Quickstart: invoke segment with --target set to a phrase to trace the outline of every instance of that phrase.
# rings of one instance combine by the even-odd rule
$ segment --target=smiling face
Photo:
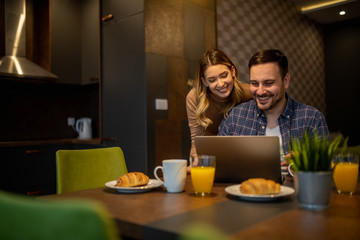
[[[202,81],[205,86],[209,88],[212,93],[221,98],[227,98],[230,94],[234,86],[233,79],[235,75],[235,69],[233,68],[230,70],[227,66],[220,64],[216,65],[212,65],[207,68],[204,73],[204,78],[202,78]]]
[[[285,92],[288,87],[290,82],[290,75],[288,72],[285,76],[283,80],[281,76],[279,67],[277,63],[273,62],[268,63],[253,65],[250,69],[250,90],[253,96],[257,103],[258,108],[266,113],[275,113],[280,114],[285,107],[286,103]]]

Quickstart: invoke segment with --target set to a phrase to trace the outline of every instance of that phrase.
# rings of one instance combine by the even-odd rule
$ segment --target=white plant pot
[[[332,172],[296,172],[295,174],[294,183],[296,194],[297,199],[299,204],[301,208],[308,210],[322,210],[328,208],[332,189]]]

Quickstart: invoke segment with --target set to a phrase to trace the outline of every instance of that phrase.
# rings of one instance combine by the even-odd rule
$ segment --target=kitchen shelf
[[[0,142],[0,148],[4,147],[8,147],[27,146],[31,146],[48,145],[67,144],[82,144],[97,145],[101,144],[101,139],[99,138],[87,139],[89,140],[78,139],[74,138],[76,139],[62,139],[46,140],[42,140],[22,141],[14,141],[4,142]]]

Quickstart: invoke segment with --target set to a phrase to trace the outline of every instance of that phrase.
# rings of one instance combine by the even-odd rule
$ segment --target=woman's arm
[[[196,115],[195,114],[197,107],[198,103],[195,88],[191,89],[186,98],[186,107],[187,111],[188,123],[190,129],[191,137],[191,145],[190,156],[196,155],[196,151],[194,139],[195,139],[195,136],[199,136],[204,134],[203,133],[204,128],[200,125],[196,119]]]

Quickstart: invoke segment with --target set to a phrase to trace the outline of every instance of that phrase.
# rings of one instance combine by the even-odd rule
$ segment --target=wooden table
[[[168,193],[161,187],[145,193],[127,194],[115,192],[111,189],[99,188],[57,195],[45,196],[41,199],[88,199],[100,202],[105,206],[117,222],[119,230],[123,236],[138,239],[176,239],[184,230],[188,226],[196,222],[202,222],[213,226],[236,239],[344,239],[360,239],[360,184],[358,184],[358,191],[352,196],[336,194],[335,188],[332,194],[329,209],[322,211],[308,211],[300,209],[297,204],[295,197],[291,196],[268,202],[250,202],[227,194],[223,189],[231,184],[216,183],[213,189],[213,195],[209,197],[198,197],[194,195],[190,177],[188,176],[185,192],[179,193]]]

